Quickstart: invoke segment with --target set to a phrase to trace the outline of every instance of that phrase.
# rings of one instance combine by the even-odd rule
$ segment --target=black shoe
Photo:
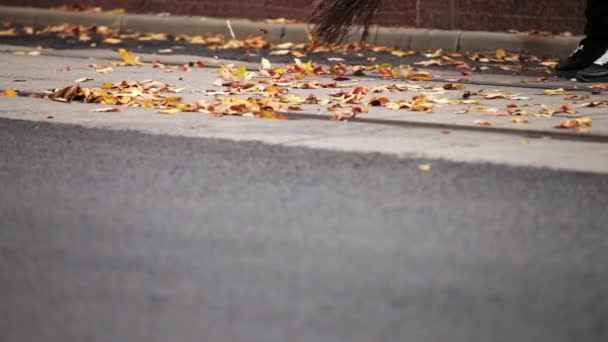
[[[602,44],[592,41],[585,37],[581,42],[578,48],[565,60],[560,62],[556,67],[557,76],[568,78],[574,78],[578,72],[589,67],[606,52],[606,44]]]
[[[605,50],[605,53],[600,57],[590,66],[578,72],[576,76],[576,79],[581,82],[608,82],[608,50]]]

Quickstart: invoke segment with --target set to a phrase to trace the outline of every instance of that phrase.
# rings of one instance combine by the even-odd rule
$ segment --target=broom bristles
[[[381,0],[316,0],[313,7],[313,12],[311,20],[315,25],[312,32],[314,37],[320,41],[329,43],[340,42],[346,37],[350,27],[356,22],[363,24],[363,31],[361,41],[364,41],[368,36],[373,17],[378,11],[380,6]]]

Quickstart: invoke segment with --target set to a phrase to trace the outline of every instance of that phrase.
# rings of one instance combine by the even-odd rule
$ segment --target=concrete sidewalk
[[[285,96],[296,95],[303,99],[311,95],[331,101],[333,94],[359,87],[373,88],[385,86],[406,85],[408,89],[396,92],[371,93],[366,98],[385,96],[392,100],[409,99],[420,94],[434,97],[435,106],[431,112],[387,109],[383,107],[366,107],[370,112],[360,114],[350,121],[379,123],[389,125],[439,127],[459,129],[490,131],[582,140],[608,141],[608,95],[591,93],[593,84],[583,84],[565,80],[547,83],[539,83],[532,77],[506,75],[476,74],[468,76],[469,81],[456,90],[442,90],[444,85],[461,77],[457,72],[446,70],[432,70],[434,80],[413,82],[400,79],[384,79],[373,73],[342,82],[333,88],[303,89],[291,89]],[[186,72],[168,73],[149,64],[126,67],[114,67],[112,72],[105,74],[96,73],[88,64],[109,64],[120,59],[120,54],[109,50],[56,50],[43,53],[39,56],[20,55],[33,49],[19,46],[0,46],[0,62],[12,67],[1,76],[0,89],[15,89],[25,93],[38,93],[75,84],[76,79],[93,78],[80,84],[84,87],[98,87],[107,82],[157,80],[184,89],[178,95],[184,98],[184,102],[194,102],[200,99],[213,99],[205,91],[223,91],[222,87],[213,84],[219,77],[216,69],[224,64],[233,63],[246,66],[250,70],[259,70],[260,64],[204,59],[208,67],[191,69]],[[325,106],[302,104],[302,111],[286,111],[293,118],[317,118],[328,121],[332,114]],[[142,61],[147,62],[160,59],[162,63],[179,65],[198,60],[198,56],[166,56],[142,54]],[[582,133],[567,129],[556,129],[555,126],[567,119],[591,118],[592,123],[587,132]],[[470,103],[453,104],[448,101],[461,101],[465,93],[475,93],[481,91],[488,96],[473,96]],[[529,113],[522,116],[509,115],[503,111],[510,106],[516,106]],[[330,82],[333,76],[307,76],[306,81]],[[571,113],[559,112],[564,103],[568,103]],[[563,94],[549,95],[554,89],[566,89]],[[56,71],[69,64],[71,68],[70,72]],[[579,96],[566,102],[566,96]],[[250,80],[254,83],[265,78]],[[519,119],[527,122],[513,123]],[[250,97],[247,93],[240,97]]]
[[[219,138],[243,141],[259,141],[275,144],[408,155],[464,161],[482,161],[514,165],[547,167],[583,171],[608,172],[608,114],[606,108],[607,95],[591,94],[587,86],[567,81],[542,85],[547,89],[561,87],[570,89],[574,95],[590,97],[579,101],[569,101],[575,114],[560,113],[549,116],[513,116],[500,114],[511,102],[532,113],[545,108],[559,109],[564,102],[564,95],[547,95],[542,87],[523,87],[534,79],[524,77],[475,75],[463,90],[442,90],[445,80],[455,76],[453,71],[432,71],[441,81],[416,82],[386,79],[372,76],[354,77],[337,88],[291,89],[285,96],[297,95],[303,99],[312,94],[322,99],[332,100],[331,94],[359,87],[373,87],[404,84],[415,88],[405,91],[370,94],[365,97],[386,96],[392,100],[407,99],[420,95],[434,96],[437,100],[433,112],[416,112],[405,109],[393,110],[382,107],[368,107],[369,112],[360,114],[347,122],[331,121],[332,113],[325,105],[302,105],[302,111],[284,109],[289,121],[236,117],[216,118],[205,113],[178,113],[171,115],[156,114],[158,110],[120,106],[120,112],[102,113],[91,111],[106,105],[55,102],[47,99],[0,96],[0,116],[5,118],[63,123],[102,128],[135,130],[159,134]],[[77,79],[92,78],[79,84],[83,87],[99,87],[106,82],[156,80],[181,88],[181,92],[173,95],[183,97],[183,102],[193,102],[201,99],[212,100],[215,96],[206,95],[207,90],[220,91],[224,88],[212,85],[218,77],[217,66],[231,61],[206,61],[208,67],[172,72],[155,69],[149,64],[125,67],[114,66],[112,73],[98,74],[88,64],[104,64],[121,59],[117,52],[106,50],[85,51],[60,50],[44,52],[36,56],[17,54],[27,52],[27,47],[0,46],[0,63],[12,66],[0,76],[0,89],[15,89],[24,94],[40,94],[50,90],[76,84]],[[483,104],[452,104],[445,101],[461,99],[465,92],[508,93],[510,98],[482,99]],[[593,121],[588,133],[578,133],[571,129],[557,129],[553,127],[566,119],[588,118]],[[159,59],[163,62],[179,64],[197,60],[197,56],[172,56],[142,55],[144,61]],[[305,81],[329,82],[331,76],[310,76]],[[592,108],[579,106],[591,102],[599,104]],[[247,66],[252,70],[260,66],[252,63]],[[236,96],[245,98],[256,95],[241,94]],[[258,82],[264,78],[253,78],[251,82]],[[57,71],[69,66],[71,71]],[[504,83],[496,87],[497,80]]]

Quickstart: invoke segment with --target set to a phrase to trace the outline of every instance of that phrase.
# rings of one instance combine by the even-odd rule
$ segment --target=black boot
[[[608,50],[604,50],[604,54],[597,59],[592,65],[578,72],[576,76],[576,80],[583,82],[608,82]]]
[[[598,43],[586,38],[581,41],[581,42],[578,48],[565,60],[560,62],[556,67],[556,71],[558,76],[566,78],[575,78],[579,72],[589,67],[606,52],[606,44]]]

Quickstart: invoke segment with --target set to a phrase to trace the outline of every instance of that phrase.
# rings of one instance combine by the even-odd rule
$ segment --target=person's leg
[[[586,17],[587,21],[585,29],[585,34],[589,39],[606,44],[608,43],[608,1],[604,0],[587,0]]]
[[[608,46],[608,0],[587,0],[586,17],[587,21],[585,31],[586,38],[582,40],[577,49],[566,59],[560,62],[556,68],[557,74],[562,77],[572,78],[576,77],[579,72],[589,67],[605,53]]]
[[[576,76],[577,80],[585,82],[608,82],[608,0],[588,0],[588,4],[586,13],[587,23],[585,33],[588,39],[603,47],[603,53],[588,67],[578,72]]]

